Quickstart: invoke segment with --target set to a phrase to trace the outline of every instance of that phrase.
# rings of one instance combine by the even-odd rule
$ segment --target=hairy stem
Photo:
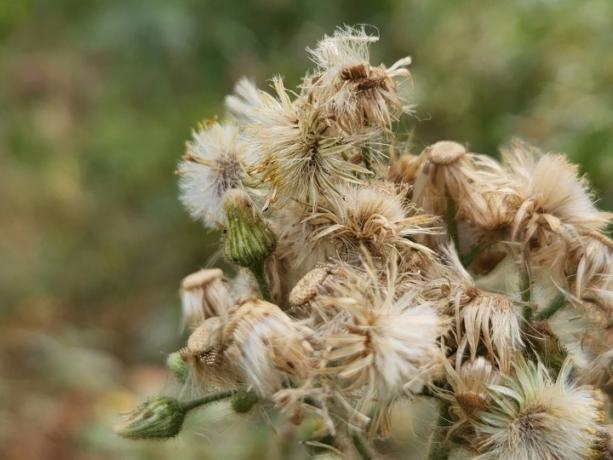
[[[271,301],[272,299],[268,285],[268,283],[264,271],[264,264],[259,264],[261,265],[251,268],[251,270],[255,278],[257,283],[263,299],[267,301]]]
[[[352,440],[355,447],[362,460],[370,460],[374,457],[370,449],[366,444],[364,440],[358,433],[352,435]]]
[[[437,424],[432,436],[429,449],[428,460],[447,460],[449,457],[450,449],[446,444],[444,439],[446,430],[451,424],[451,419],[449,413],[449,402],[442,400],[440,402]]]
[[[197,399],[183,403],[182,405],[185,411],[189,411],[193,409],[204,405],[222,400],[227,399],[234,395],[236,391],[232,390],[225,391],[216,392]]]
[[[559,293],[552,301],[550,304],[537,314],[536,319],[539,320],[546,320],[551,317],[566,304],[565,300],[565,296],[563,293]]]

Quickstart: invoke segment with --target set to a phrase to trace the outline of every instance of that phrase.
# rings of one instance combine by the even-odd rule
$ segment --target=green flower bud
[[[116,427],[115,432],[122,437],[135,440],[140,439],[164,439],[176,436],[181,430],[187,411],[185,407],[176,399],[167,397],[158,397],[137,407],[120,426]]]
[[[277,245],[275,236],[257,210],[253,205],[245,192],[237,189],[227,191],[224,201],[224,210],[226,222],[225,255],[228,260],[240,266],[259,270],[263,263],[272,253]]]
[[[186,381],[188,374],[188,367],[184,360],[179,352],[175,352],[168,355],[166,362],[166,366],[180,383],[184,383]]]
[[[239,390],[233,397],[231,403],[232,409],[237,413],[248,413],[255,405],[260,400],[257,396],[254,391]]]

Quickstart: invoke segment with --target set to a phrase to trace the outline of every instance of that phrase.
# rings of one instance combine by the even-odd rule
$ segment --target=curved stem
[[[263,299],[267,301],[271,301],[272,299],[264,271],[264,267],[261,263],[258,267],[250,268],[255,278],[257,283]]]
[[[236,391],[234,390],[228,390],[226,391],[222,391],[215,393],[213,393],[197,399],[183,403],[182,404],[183,408],[186,412],[198,407],[225,399],[227,399],[234,395]]]

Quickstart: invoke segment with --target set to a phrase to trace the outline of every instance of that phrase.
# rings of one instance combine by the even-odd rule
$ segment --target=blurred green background
[[[192,420],[185,435],[169,443],[128,443],[109,432],[117,411],[129,409],[142,395],[177,391],[161,365],[166,354],[180,347],[178,285],[180,278],[206,264],[217,249],[215,237],[190,220],[178,202],[174,169],[192,128],[200,119],[222,113],[223,97],[241,75],[252,77],[263,87],[273,74],[282,74],[294,86],[309,65],[304,49],[340,24],[369,24],[380,31],[381,42],[373,48],[373,62],[391,63],[407,54],[413,57],[414,84],[408,95],[417,105],[417,116],[402,125],[412,133],[417,149],[441,138],[468,143],[475,152],[496,154],[498,147],[517,135],[546,149],[565,152],[590,176],[604,209],[613,209],[613,2],[607,0],[444,1],[440,0],[299,1],[279,0],[222,1],[106,0],[0,0],[0,408],[0,459],[276,458],[275,439],[248,419],[231,417],[223,406],[207,409],[199,422]]]

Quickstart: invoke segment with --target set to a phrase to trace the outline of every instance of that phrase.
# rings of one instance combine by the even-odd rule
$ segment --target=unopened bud
[[[166,362],[166,366],[180,383],[184,383],[186,380],[189,372],[188,367],[184,360],[179,352],[175,352],[168,355]]]
[[[134,410],[122,424],[115,428],[115,432],[122,437],[135,440],[142,439],[165,439],[174,437],[180,433],[187,412],[184,406],[176,399],[167,397],[158,397],[143,404]]]
[[[244,413],[248,413],[257,403],[260,400],[254,391],[238,390],[234,395],[231,402],[232,409],[237,413],[243,414]]]
[[[259,269],[264,261],[271,255],[276,246],[276,238],[245,192],[237,189],[227,191],[224,201],[224,210],[226,221],[225,255],[228,260],[240,266],[252,269]]]

